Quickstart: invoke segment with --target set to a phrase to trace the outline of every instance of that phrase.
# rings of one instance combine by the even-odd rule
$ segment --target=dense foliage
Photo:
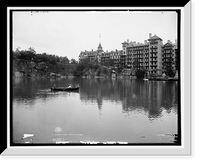
[[[88,58],[81,60],[76,66],[73,73],[75,77],[76,76],[85,76],[89,74],[94,74],[94,72],[96,72],[100,67],[97,61],[95,61],[91,62]]]
[[[145,74],[145,70],[143,70],[137,69],[135,73],[135,76],[138,78],[144,78]]]
[[[45,53],[36,53],[36,51],[32,48],[27,49],[29,50],[21,50],[17,49],[14,51],[13,52],[13,59],[29,60],[37,63],[38,62],[45,62],[53,64],[61,63],[64,64],[68,64],[70,63],[69,59],[65,56],[66,57],[63,57]],[[70,60],[74,62],[75,59],[72,59]]]
[[[174,77],[176,73],[176,71],[170,68],[169,67],[166,71],[166,75],[169,77]]]
[[[16,71],[24,73],[28,76],[30,76],[31,73],[33,73],[33,69],[35,69],[37,73],[35,74],[46,75],[48,76],[51,72],[63,75],[68,75],[72,74],[73,71],[75,66],[78,62],[74,59],[69,60],[66,56],[64,57],[60,56],[60,57],[55,55],[44,53],[35,53],[37,52],[33,49],[35,48],[30,48],[27,50],[22,50],[16,49],[16,50],[12,52],[13,62],[14,71]]]

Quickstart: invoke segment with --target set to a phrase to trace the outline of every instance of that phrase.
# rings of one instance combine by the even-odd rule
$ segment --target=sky
[[[81,51],[86,51],[97,50],[100,41],[104,51],[121,50],[122,48],[122,42],[129,40],[144,43],[149,37],[149,33],[155,34],[161,38],[162,38],[164,45],[169,39],[174,43],[177,38],[177,14],[173,11],[128,11],[50,11],[46,12],[26,11],[15,11],[13,14],[13,51],[20,47],[20,50],[24,50],[33,47],[37,53],[43,53],[52,54],[60,56],[67,56],[69,60],[73,58],[77,60]]]

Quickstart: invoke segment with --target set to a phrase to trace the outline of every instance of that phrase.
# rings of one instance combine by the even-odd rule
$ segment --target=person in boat
[[[53,87],[54,90],[56,88],[56,84],[54,84]]]
[[[68,88],[72,88],[71,84],[69,84]]]

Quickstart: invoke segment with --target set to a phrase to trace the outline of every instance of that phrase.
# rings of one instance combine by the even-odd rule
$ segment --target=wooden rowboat
[[[51,91],[79,91],[79,87],[51,87]]]

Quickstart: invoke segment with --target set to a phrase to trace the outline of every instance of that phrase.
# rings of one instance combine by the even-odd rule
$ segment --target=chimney
[[[153,34],[149,33],[149,39],[153,36],[151,35]]]
[[[177,40],[175,38],[175,45],[177,48]]]
[[[129,39],[127,39],[128,44],[129,43]]]

